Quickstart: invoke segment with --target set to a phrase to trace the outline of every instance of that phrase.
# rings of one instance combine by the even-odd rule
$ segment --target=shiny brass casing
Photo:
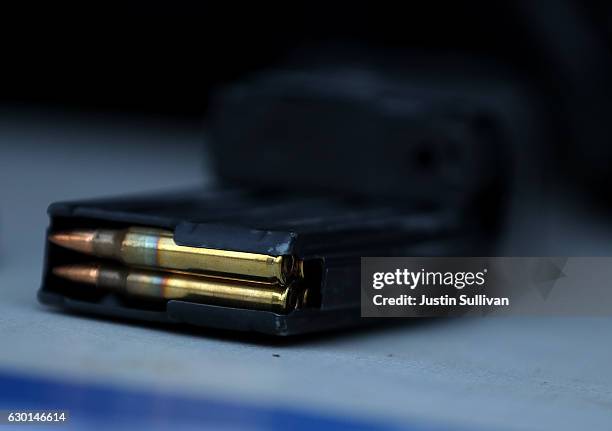
[[[80,283],[90,284],[106,289],[122,292],[128,295],[156,299],[179,299],[196,302],[285,313],[303,303],[305,294],[298,289],[270,282],[251,282],[233,279],[213,278],[187,274],[144,270],[95,264],[91,265],[66,265],[53,268],[53,274]]]
[[[102,258],[113,258],[131,266],[185,271],[190,272],[227,274],[231,276],[272,280],[276,280],[281,284],[288,284],[292,278],[300,276],[299,266],[292,256],[275,256],[253,253],[176,245],[172,232],[153,228],[132,227],[124,230],[113,230],[101,229],[88,231],[82,230],[50,234],[50,240],[59,245]]]

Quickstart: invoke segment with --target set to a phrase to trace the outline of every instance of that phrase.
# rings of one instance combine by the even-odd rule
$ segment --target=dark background
[[[542,170],[555,175],[554,181],[580,185],[582,191],[605,203],[604,189],[609,185],[611,86],[612,6],[605,1],[495,2],[410,2],[402,5],[392,2],[309,2],[246,4],[240,2],[204,3],[176,2],[160,4],[98,5],[85,7],[41,6],[3,14],[2,81],[0,85],[0,103],[9,110],[35,108],[153,115],[199,122],[205,113],[210,90],[262,68],[282,64],[299,49],[324,49],[334,44],[347,43],[373,51],[393,50],[389,55],[414,61],[444,58],[446,64],[468,62],[496,70],[494,76],[512,77],[538,106],[546,121],[538,124],[543,136],[536,144],[547,155]]]
[[[423,53],[479,56],[494,60],[536,82],[542,91],[554,93],[565,92],[561,81],[574,70],[594,77],[604,75],[605,70],[595,70],[595,66],[609,65],[609,59],[601,56],[610,53],[612,5],[604,1],[494,2],[447,2],[435,0],[424,4],[415,2],[398,5],[393,2],[292,2],[291,6],[278,2],[252,6],[241,2],[180,2],[97,7],[33,7],[28,14],[4,14],[4,71],[7,75],[2,88],[2,99],[6,102],[61,104],[70,107],[143,111],[179,115],[201,115],[205,106],[207,93],[211,86],[237,77],[253,69],[281,61],[296,46],[312,44],[327,44],[336,40],[349,40],[372,45],[418,50]]]

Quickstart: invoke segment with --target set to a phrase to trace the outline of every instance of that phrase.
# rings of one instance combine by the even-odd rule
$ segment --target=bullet
[[[55,267],[52,271],[54,275],[78,283],[91,285],[137,297],[168,300],[177,299],[194,302],[285,313],[304,304],[306,293],[290,286],[282,286],[278,283],[252,282],[177,273],[172,273],[135,269],[97,264],[80,265],[75,264]]]
[[[127,265],[149,268],[170,269],[193,272],[216,273],[273,280],[277,280],[282,284],[286,284],[299,275],[301,265],[291,256],[273,256],[253,253],[184,246],[177,245],[174,241],[172,232],[151,228],[131,227],[126,229],[118,230],[99,229],[95,230],[77,230],[50,234],[49,241],[63,247],[97,257],[115,259]]]

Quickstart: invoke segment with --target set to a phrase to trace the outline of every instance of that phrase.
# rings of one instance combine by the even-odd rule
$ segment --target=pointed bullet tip
[[[52,268],[52,273],[57,276],[63,278],[76,282],[90,284],[96,284],[98,279],[99,271],[99,267],[96,265],[65,265]]]
[[[92,254],[94,250],[93,250],[95,231],[82,230],[82,231],[57,232],[49,235],[49,241],[59,246],[87,254]]]

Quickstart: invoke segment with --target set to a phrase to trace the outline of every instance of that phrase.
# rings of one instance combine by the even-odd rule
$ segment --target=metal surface
[[[157,229],[133,227],[123,230],[80,230],[65,232],[56,232],[49,237],[50,241],[56,244],[73,250],[103,258],[113,258],[128,265],[152,268],[175,269],[187,271],[224,273],[232,275],[277,280],[282,284],[288,283],[293,276],[301,273],[291,256],[274,256],[234,251],[182,246],[175,243],[172,232]]]
[[[225,305],[235,307],[273,311],[283,313],[296,306],[298,297],[296,289],[289,286],[282,286],[277,283],[251,283],[244,281],[215,278],[185,274],[141,270],[94,264],[92,265],[67,265],[54,268],[53,273],[57,276],[79,283],[93,285],[100,288],[114,290],[133,296],[164,300],[177,299],[182,299],[194,302]]]

